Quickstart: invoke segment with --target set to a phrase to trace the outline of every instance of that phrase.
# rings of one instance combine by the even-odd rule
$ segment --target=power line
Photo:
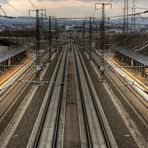
[[[28,1],[34,9],[38,9],[37,8],[31,0],[28,0]]]
[[[21,11],[15,7],[6,0],[2,0],[10,6],[10,7],[14,9],[18,12],[24,15],[29,15]]]
[[[128,21],[129,17],[128,15],[129,11],[128,9],[129,5],[129,0],[124,0],[124,9],[123,7],[124,11],[124,15],[123,26],[123,32],[126,34],[128,34],[128,23],[129,19]]]
[[[3,12],[6,17],[7,15],[3,8],[0,6],[0,8]]]
[[[132,14],[135,14],[136,12],[136,4],[135,0],[133,0],[132,11],[131,24],[131,32],[134,33],[135,33],[136,29],[136,16]]]
[[[96,12],[96,9],[95,8],[91,16],[91,17],[95,17],[94,16]]]
[[[112,8],[112,4],[110,3],[95,3],[95,9],[97,9],[97,5],[101,5],[102,7],[102,18],[100,26],[101,33],[100,34],[100,42],[101,56],[101,61],[99,69],[101,74],[101,80],[105,80],[105,67],[104,63],[105,53],[105,8],[106,6],[110,6],[110,8]]]
[[[35,12],[36,14],[36,66],[37,64],[36,71],[36,79],[39,80],[40,78],[40,74],[39,76],[41,68],[40,59],[40,26],[41,28],[40,19],[40,12],[42,15],[46,15],[46,10],[44,9],[40,9],[38,10],[29,10],[29,15],[31,12]]]

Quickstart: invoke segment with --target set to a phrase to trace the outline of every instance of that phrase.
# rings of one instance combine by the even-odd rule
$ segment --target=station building
[[[132,69],[139,73],[144,77],[147,77],[148,75],[148,56],[143,55],[138,53],[131,50],[126,49],[122,47],[115,47],[117,48],[113,49],[115,58],[119,59],[118,60],[118,61],[126,63],[127,65],[132,67]]]

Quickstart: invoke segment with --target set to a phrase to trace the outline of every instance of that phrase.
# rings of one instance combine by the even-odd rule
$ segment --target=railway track
[[[29,110],[29,106],[34,102],[34,98],[36,98],[37,89],[42,88],[46,89],[46,85],[50,82],[44,81],[41,80],[48,80],[47,76],[46,79],[45,76],[47,75],[46,72],[47,70],[49,73],[49,65],[50,67],[50,68],[54,69],[54,66],[56,62],[55,59],[52,60],[54,60],[52,65],[48,64],[47,64],[45,68],[41,73],[40,78],[41,82],[40,86],[34,79],[35,78],[35,74],[34,71],[32,75],[32,71],[36,70],[34,68],[29,70],[31,72],[31,76],[30,74],[28,75],[27,73],[27,78],[29,78],[29,80],[27,79],[22,79],[23,81],[24,82],[20,81],[20,83],[28,85],[27,91],[26,89],[25,92],[22,93],[24,94],[20,99],[19,97],[21,96],[16,96],[18,97],[13,104],[15,105],[10,109],[10,110],[2,122],[0,123],[2,128],[4,128],[0,137],[0,147],[6,147],[6,145],[9,145],[13,138],[13,134],[18,131],[17,130],[17,129],[21,123],[21,122],[26,114],[26,111]],[[48,54],[46,53],[43,54],[41,58],[41,62],[45,64],[48,62]],[[37,98],[39,99],[38,102],[42,102],[42,98]],[[55,57],[57,60],[57,58],[60,53],[60,51],[57,56]],[[38,105],[35,110],[34,111],[38,110]],[[54,54],[52,57],[53,58],[54,58]],[[28,136],[24,134],[26,133],[23,134],[26,136]],[[51,70],[50,73],[52,73]],[[32,126],[31,124],[30,127]],[[3,127],[5,126],[6,128]],[[43,85],[42,83],[43,81]],[[37,83],[37,85],[35,84]],[[22,145],[21,147],[23,147]]]
[[[67,84],[66,83],[68,60],[67,52],[74,52],[74,56],[76,69],[76,77],[78,85],[79,97],[81,103],[82,113],[83,117],[78,115],[79,117],[79,121],[74,121],[79,123],[80,128],[85,127],[85,131],[80,130],[81,140],[81,146],[83,146],[83,140],[86,139],[85,143],[85,147],[91,148],[97,147],[116,148],[117,146],[111,131],[109,127],[108,123],[100,104],[94,88],[83,61],[79,51],[75,45],[70,46],[70,43],[63,50],[57,64],[53,75],[51,81],[56,83],[53,85],[49,85],[48,89],[47,91],[37,120],[28,143],[27,148],[37,147],[44,148],[48,147],[55,148],[62,148],[64,144],[64,138],[69,138],[64,136],[64,131],[65,123],[63,118],[65,118],[65,112],[64,114],[65,109],[63,109],[65,106],[66,100],[65,96]],[[86,125],[81,125],[83,123]],[[72,47],[72,49],[68,48]],[[59,128],[63,127],[63,129]],[[80,114],[80,109],[79,112]]]
[[[141,120],[146,127],[147,129],[148,127],[148,102],[137,92],[133,89],[131,85],[128,85],[124,78],[119,75],[113,68],[112,65],[111,67],[107,61],[105,61],[106,76],[108,80],[112,82],[115,86],[122,94],[125,98],[128,103],[131,107]],[[93,60],[96,66],[98,66],[98,64],[100,61],[100,55],[96,54],[93,54]]]
[[[20,81],[16,82],[18,83],[14,83],[14,85],[10,86],[10,88],[1,95],[1,99],[0,106],[1,106],[0,111],[0,127],[1,125],[0,134],[0,138],[2,138],[4,134],[3,132],[4,132],[14,116],[13,112],[17,111],[17,107],[18,109],[21,103],[25,98],[25,93],[26,93],[31,89],[32,85],[33,84],[28,83],[23,83]],[[22,80],[24,79],[27,82],[28,82],[34,79],[35,76],[34,69],[35,71],[34,66],[32,67],[29,66],[28,70],[27,68],[24,74],[23,73],[19,79]],[[42,53],[40,59],[41,57],[41,62],[46,62],[47,58],[47,54],[46,53]],[[33,62],[32,64],[34,64]]]
[[[100,103],[94,87],[83,60],[81,55],[79,51],[77,46],[75,46],[75,53],[77,65],[77,73],[78,77],[81,100],[83,112],[85,123],[87,139],[89,148],[98,147],[106,147],[108,148],[115,147],[113,148],[117,147],[116,143],[113,136],[108,124],[107,120],[103,111],[102,107]]]
[[[78,123],[78,129],[75,134],[77,134],[80,140],[76,141],[79,147],[91,148],[98,147],[105,148],[103,147],[110,148],[116,148],[117,145],[105,115],[101,104],[99,100],[102,100],[97,95],[99,92],[95,90],[94,85],[90,77],[83,58],[79,49],[72,41],[72,44],[66,44],[63,48],[58,59],[56,66],[49,84],[48,83],[46,94],[42,96],[44,98],[37,118],[33,129],[30,138],[26,147],[29,148],[36,147],[43,148],[49,147],[54,148],[64,148],[66,142],[72,139],[67,136],[73,136],[72,131],[69,127],[68,131],[69,135],[65,136],[66,132],[66,125],[73,125],[69,123],[71,122]],[[67,94],[72,94],[72,92],[66,92],[72,90],[67,88],[71,86],[68,84],[72,81],[69,79],[75,77],[75,86],[76,92],[75,90],[76,96],[75,94],[76,99],[69,102],[66,100],[68,99]],[[77,104],[77,106],[75,109],[76,114],[78,114],[78,119],[73,120],[73,118],[68,118],[71,120],[66,120],[66,112],[69,111],[65,108],[68,107],[67,102],[71,108]],[[98,55],[92,54],[92,57],[94,57],[94,61],[97,65],[99,61]],[[73,77],[71,77],[71,72],[68,72],[68,67],[74,68],[73,73]],[[74,146],[74,143],[71,143],[70,147]],[[115,79],[107,78],[113,81]],[[107,64],[107,68],[111,69]],[[118,85],[120,83],[116,80]],[[111,73],[108,69],[107,72]],[[74,62],[68,62],[69,60]],[[67,77],[69,73],[69,78]],[[121,84],[120,90],[122,86]]]
[[[29,142],[28,143],[27,147],[30,148],[35,147],[33,148],[40,147],[51,147],[55,148],[57,143],[58,137],[58,131],[60,120],[59,121],[60,117],[61,106],[63,94],[64,84],[64,80],[66,69],[65,70],[67,64],[66,63],[67,51],[67,47],[66,45],[63,49],[61,54],[58,60],[55,70],[51,79],[51,83],[52,82],[54,83],[48,87],[39,115],[37,121],[35,125]]]

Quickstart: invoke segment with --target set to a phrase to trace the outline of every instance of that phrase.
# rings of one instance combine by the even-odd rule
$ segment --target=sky
[[[105,13],[106,11],[106,16],[122,15],[123,13],[123,1],[125,0],[0,0],[1,7],[3,8],[7,15],[12,16],[21,16],[28,15],[28,10],[41,9],[47,9],[47,13],[49,16],[66,17],[88,17],[93,16],[100,17],[101,15],[101,9],[100,11],[101,6],[99,5],[97,5],[98,10],[95,11],[95,3],[104,2],[109,2],[112,4],[112,8],[111,9],[108,5],[106,8]],[[142,12],[146,9],[140,9],[143,8],[145,8],[146,5],[148,10],[148,0],[135,0],[136,2],[136,7],[141,8],[135,11]],[[132,1],[134,0],[129,0],[130,8],[132,5]],[[0,11],[0,15],[3,15],[3,13],[4,12]]]

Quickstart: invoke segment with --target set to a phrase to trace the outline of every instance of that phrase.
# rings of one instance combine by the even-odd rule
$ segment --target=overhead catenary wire
[[[34,9],[38,9],[37,8],[32,1],[33,0],[28,0],[28,1]]]
[[[27,15],[28,17],[28,14],[23,12],[15,7],[6,0],[2,0],[12,8],[16,10],[18,12],[24,15]]]
[[[4,10],[1,6],[0,4],[0,8],[3,12],[5,16],[7,16],[6,12]]]
[[[94,16],[96,12],[96,9],[95,8],[91,16],[91,17],[95,17]]]

